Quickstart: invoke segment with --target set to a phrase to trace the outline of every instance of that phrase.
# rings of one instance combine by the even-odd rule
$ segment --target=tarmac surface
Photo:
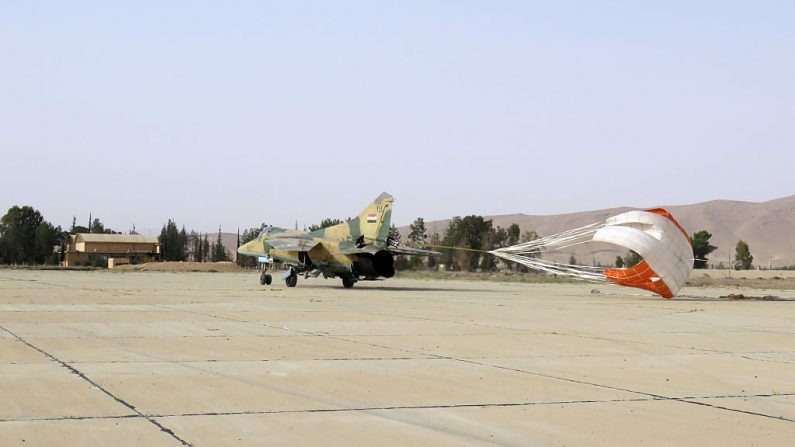
[[[69,272],[4,270],[0,272],[0,446],[34,445],[129,446],[395,445],[454,446],[666,445],[779,446],[795,444],[795,301],[727,301],[714,298],[737,290],[685,289],[683,298],[666,300],[631,289],[608,286],[392,279],[343,289],[338,280],[302,279],[293,290],[276,281],[271,287],[259,286],[256,273]],[[774,294],[794,299],[793,292],[741,291],[747,295]]]

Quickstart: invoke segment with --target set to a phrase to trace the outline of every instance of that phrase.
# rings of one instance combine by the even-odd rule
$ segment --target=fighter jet
[[[296,287],[300,273],[307,277],[341,278],[344,288],[351,288],[358,280],[371,280],[394,277],[394,255],[438,255],[438,252],[399,246],[388,237],[394,198],[386,193],[382,193],[356,217],[340,224],[310,232],[270,227],[264,228],[258,238],[238,247],[238,254],[265,257],[288,264],[290,268],[283,275],[287,287]],[[260,284],[271,285],[272,277],[265,269],[260,276]]]

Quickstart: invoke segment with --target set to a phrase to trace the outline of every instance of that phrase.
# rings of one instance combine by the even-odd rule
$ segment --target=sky
[[[84,226],[90,214],[117,231],[158,232],[168,218],[197,231],[229,231],[266,224],[303,227],[327,217],[351,218],[385,190],[396,198],[393,222],[403,226],[418,217],[433,220],[471,214],[556,214],[622,206],[645,207],[688,204],[717,199],[764,201],[795,194],[795,3],[788,1],[722,1],[535,1],[269,2],[265,1],[3,2],[0,14],[0,208],[30,204],[56,225],[70,226],[74,215]]]

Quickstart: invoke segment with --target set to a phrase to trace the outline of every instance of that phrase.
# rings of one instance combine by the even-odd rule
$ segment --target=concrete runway
[[[795,302],[728,301],[709,298],[737,290],[684,289],[685,298],[666,300],[629,289],[610,286],[404,280],[357,284],[353,290],[343,289],[337,280],[301,279],[296,289],[259,286],[256,274],[4,271],[0,271],[0,446],[34,445],[129,446],[395,445],[450,446],[612,445],[779,446],[795,444]],[[792,291],[772,293],[794,299]]]

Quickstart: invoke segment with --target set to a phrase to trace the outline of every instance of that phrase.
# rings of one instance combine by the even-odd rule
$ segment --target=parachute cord
[[[489,250],[474,249],[470,248],[462,247],[458,247],[438,245],[428,244],[420,244],[424,247],[429,247],[433,248],[446,249],[466,251],[484,253],[489,253]]]

